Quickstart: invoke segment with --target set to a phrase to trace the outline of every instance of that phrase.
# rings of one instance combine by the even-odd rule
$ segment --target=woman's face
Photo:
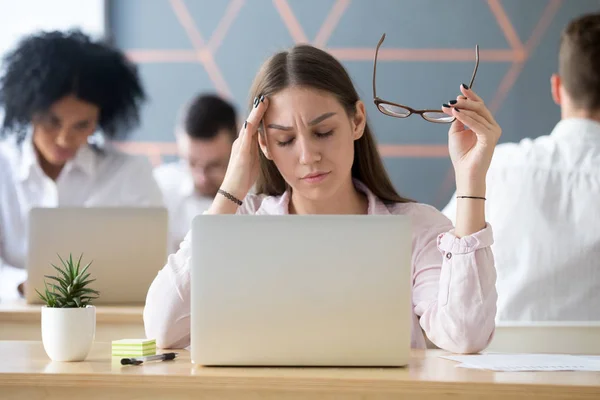
[[[359,101],[356,105],[356,112],[354,116],[349,116],[336,97],[326,92],[300,87],[289,87],[269,97],[269,106],[264,117],[266,136],[259,135],[261,148],[266,157],[272,160],[287,183],[291,186],[295,193],[312,200],[322,200],[330,197],[351,179],[351,172],[354,156],[354,141],[362,136],[366,123],[364,104]]]
[[[33,122],[33,142],[37,151],[46,162],[54,166],[61,166],[74,157],[81,146],[87,144],[88,137],[96,131],[100,110],[96,105],[80,100],[71,94],[55,102],[46,112],[35,116]]]

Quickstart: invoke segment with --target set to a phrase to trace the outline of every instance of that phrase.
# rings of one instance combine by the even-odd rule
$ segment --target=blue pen
[[[157,361],[155,360],[164,361],[171,360],[175,359],[178,353],[166,353],[162,354],[131,358],[121,358],[121,365],[139,365],[147,361]]]

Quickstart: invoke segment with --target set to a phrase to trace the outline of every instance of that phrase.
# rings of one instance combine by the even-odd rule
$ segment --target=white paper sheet
[[[582,356],[585,358],[597,361],[600,361],[600,356],[596,355],[585,355],[587,356]]]
[[[554,354],[483,354],[479,355],[453,356],[442,356],[442,358],[460,362],[457,366],[462,368],[481,369],[499,371],[521,372],[526,371],[595,371],[600,372],[600,357],[592,357]]]

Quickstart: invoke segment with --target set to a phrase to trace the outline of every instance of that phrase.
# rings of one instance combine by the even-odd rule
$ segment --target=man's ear
[[[555,103],[560,106],[562,102],[562,97],[561,92],[562,82],[561,77],[557,74],[553,74],[551,78],[551,89],[552,97]]]
[[[367,120],[365,106],[363,102],[359,100],[356,102],[355,109],[355,113],[352,119],[352,123],[353,135],[354,140],[358,140],[363,136],[366,125]]]
[[[257,131],[258,139],[258,144],[259,142],[260,149],[264,155],[268,160],[272,160],[272,159],[268,146],[266,138],[266,133],[263,131],[259,131],[258,133]]]

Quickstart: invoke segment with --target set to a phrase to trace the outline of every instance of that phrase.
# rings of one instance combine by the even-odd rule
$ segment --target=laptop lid
[[[93,261],[88,271],[95,280],[90,286],[101,293],[99,298],[93,302],[94,305],[109,304],[143,304],[149,287],[158,272],[166,262],[167,254],[168,215],[166,208],[147,208],[119,207],[101,208],[62,207],[58,208],[35,208],[30,211],[28,254],[26,264],[28,275],[25,294],[27,303],[42,303],[34,289],[43,292],[45,275],[54,275],[55,271],[50,264],[61,266],[57,253],[64,259],[71,253],[76,260],[83,253],[82,264]]]
[[[411,232],[408,218],[400,216],[266,216],[200,215],[192,222],[191,291],[191,362],[204,365],[352,366],[401,366],[408,364],[412,321],[411,292]]]

